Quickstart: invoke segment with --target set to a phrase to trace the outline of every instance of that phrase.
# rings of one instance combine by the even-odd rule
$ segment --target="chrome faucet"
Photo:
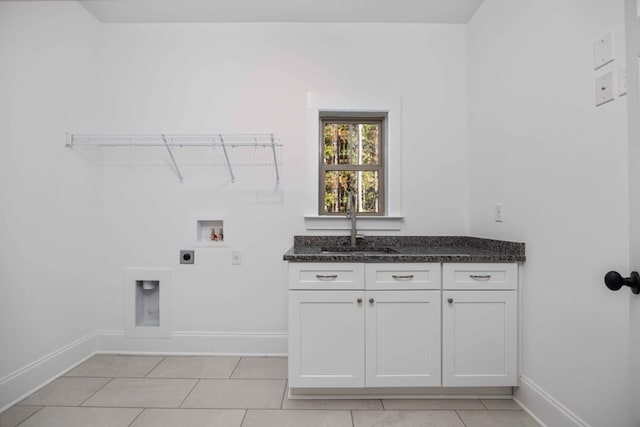
[[[351,226],[350,241],[351,247],[357,247],[357,237],[362,237],[357,234],[356,220],[357,204],[357,197],[355,192],[349,190],[348,194],[347,215],[351,222]]]

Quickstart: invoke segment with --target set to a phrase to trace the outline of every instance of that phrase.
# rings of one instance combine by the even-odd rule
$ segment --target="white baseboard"
[[[575,414],[530,379],[525,376],[520,376],[520,388],[514,389],[514,399],[538,422],[543,426],[562,427],[589,427],[591,426]]]
[[[253,332],[249,333],[229,332],[172,332],[170,338],[166,339],[160,338],[130,338],[125,336],[124,331],[112,330],[96,331],[97,337],[97,352],[102,353],[168,354],[203,355],[216,355],[227,354],[260,356],[258,355],[281,356],[287,355],[287,332]]]
[[[0,379],[0,413],[4,410],[53,380],[93,355],[95,351],[96,341],[96,330],[54,351]]]

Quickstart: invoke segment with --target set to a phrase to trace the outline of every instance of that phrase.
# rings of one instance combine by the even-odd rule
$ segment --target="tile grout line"
[[[80,407],[95,395],[99,392],[101,391],[108,385],[112,382],[114,378],[109,378],[109,381],[108,381],[104,384],[97,390],[81,402],[81,403],[75,406]]]
[[[465,427],[467,427],[467,425],[462,418],[458,412],[458,410],[456,410],[454,411],[456,415],[459,419],[463,425]]]
[[[162,356],[160,361],[153,366],[142,378],[147,378],[150,373],[156,368],[167,358],[166,356]]]
[[[23,420],[19,422],[16,426],[17,427],[21,425],[36,414],[45,408],[47,407],[45,406],[41,406],[40,408]]]
[[[280,408],[282,411],[284,403],[285,396],[286,398],[286,393],[288,384],[288,380],[285,380],[285,383],[282,395],[281,403]]]
[[[140,412],[137,415],[128,425],[128,427],[132,426],[136,421],[142,414],[146,409],[147,408],[141,408]]]
[[[244,414],[240,424],[239,427],[242,427],[243,426],[248,413],[249,409],[245,409],[244,412]]]
[[[232,379],[233,375],[235,372],[240,363],[243,358],[244,357],[239,357],[237,362],[229,376],[228,379]]]
[[[179,409],[183,407],[182,406],[202,379],[198,378],[194,385],[193,385],[191,389],[185,396],[177,408]]]

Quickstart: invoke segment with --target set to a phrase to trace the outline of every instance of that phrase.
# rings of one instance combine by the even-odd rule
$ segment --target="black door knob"
[[[635,271],[631,272],[630,277],[626,278],[622,277],[618,272],[614,271],[609,271],[604,278],[606,286],[611,290],[616,291],[620,289],[624,286],[629,286],[634,294],[640,294],[640,274]]]

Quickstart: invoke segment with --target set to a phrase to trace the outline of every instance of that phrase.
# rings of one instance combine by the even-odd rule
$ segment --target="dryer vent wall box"
[[[124,288],[124,328],[126,337],[147,338],[170,338],[171,314],[170,306],[171,290],[171,269],[148,269],[128,268],[125,273]]]
[[[160,323],[160,308],[159,304],[160,300],[160,281],[156,280],[136,280],[135,303],[135,310],[136,314],[135,323],[136,327],[146,326],[147,327],[159,327]]]

